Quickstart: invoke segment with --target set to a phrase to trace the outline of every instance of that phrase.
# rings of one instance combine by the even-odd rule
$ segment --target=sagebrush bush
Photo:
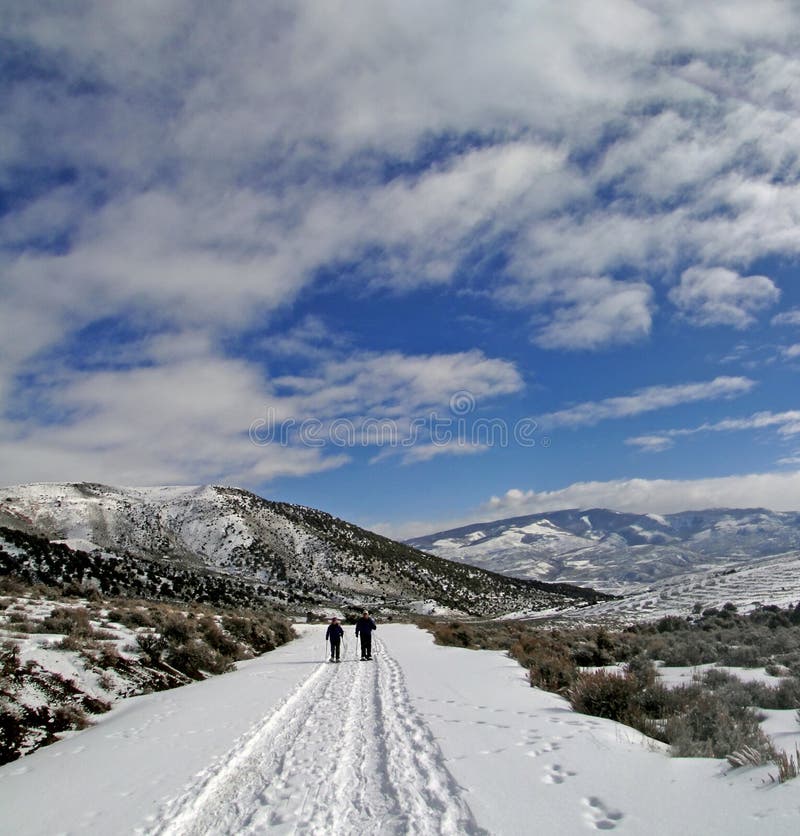
[[[791,709],[800,705],[800,680],[793,677],[782,678],[775,686],[759,681],[744,682],[728,671],[711,668],[698,679],[704,686],[716,693],[721,700],[730,706],[748,706],[766,709]]]
[[[529,669],[529,679],[531,686],[560,693],[569,688],[577,675],[577,670],[568,657],[545,651]]]
[[[7,678],[17,678],[21,667],[19,646],[15,643],[11,642],[5,642],[0,647],[0,677]]]
[[[745,747],[750,747],[762,754],[765,759],[773,758],[775,753],[771,742],[760,727],[757,715],[747,707],[730,707],[715,693],[701,692],[690,703],[684,712],[669,718],[666,723],[665,731],[673,755],[679,757],[707,757],[722,758]]]
[[[637,696],[641,689],[635,677],[626,672],[617,673],[601,670],[580,673],[570,688],[568,694],[572,708],[582,713],[606,718],[630,725],[642,714],[637,704]]]
[[[10,762],[18,758],[22,749],[28,728],[25,715],[18,707],[8,700],[0,698],[0,765]]]
[[[114,608],[108,612],[108,620],[134,629],[140,627],[154,627],[156,622],[148,608],[140,606]]]
[[[145,655],[152,665],[156,665],[160,662],[161,656],[167,645],[166,639],[156,632],[148,630],[138,633],[136,637],[137,644],[139,648]]]
[[[574,682],[578,674],[578,669],[567,649],[562,647],[556,641],[531,637],[524,637],[511,647],[511,654],[529,669],[529,681],[532,686],[560,693],[565,692]]]
[[[469,627],[459,622],[452,622],[445,624],[437,624],[434,628],[434,637],[436,642],[448,646],[454,646],[469,647],[474,646],[474,633]]]
[[[209,616],[204,616],[199,623],[199,630],[206,643],[216,651],[225,656],[232,658],[239,658],[241,652],[238,643],[223,631],[215,620]]]
[[[657,671],[653,661],[641,652],[631,658],[626,665],[626,670],[636,681],[642,689],[649,688],[655,685],[657,678]]]
[[[89,612],[84,608],[77,608],[59,607],[54,609],[42,622],[42,628],[45,632],[62,634],[74,636],[88,636],[92,634]]]
[[[72,634],[67,634],[60,640],[53,645],[59,650],[74,651],[80,651],[85,647],[86,639],[78,635]]]
[[[174,646],[170,646],[165,655],[168,664],[190,677],[196,679],[203,679],[205,674],[220,674],[231,670],[233,666],[233,659],[220,653],[212,648],[201,639],[196,638]]]
[[[168,614],[159,628],[159,632],[163,635],[165,639],[171,643],[183,643],[189,640],[193,635],[196,628],[183,613],[173,612]]]
[[[55,733],[71,730],[81,730],[87,728],[90,724],[89,718],[84,710],[76,705],[70,704],[56,706],[52,714],[52,731]]]
[[[270,626],[261,619],[239,615],[226,616],[222,620],[223,628],[233,637],[241,642],[251,646],[256,653],[260,653],[275,649],[276,641]]]

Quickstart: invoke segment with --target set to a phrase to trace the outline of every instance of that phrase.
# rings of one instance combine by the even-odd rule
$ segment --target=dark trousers
[[[361,646],[361,658],[371,658],[371,632],[363,632],[360,634]]]
[[[338,638],[336,639],[331,639],[330,642],[331,659],[339,660],[340,656],[340,639]]]

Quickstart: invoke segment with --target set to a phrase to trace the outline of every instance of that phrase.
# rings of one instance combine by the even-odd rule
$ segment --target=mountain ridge
[[[517,579],[443,559],[391,540],[313,508],[271,501],[235,487],[209,486],[118,487],[87,483],[36,483],[0,488],[0,524],[74,547],[92,559],[80,558],[97,575],[102,572],[102,556],[116,562],[119,578],[130,576],[123,559],[153,579],[147,590],[155,588],[167,595],[186,590],[220,589],[229,577],[238,587],[250,584],[259,599],[299,607],[332,604],[340,606],[368,605],[408,611],[496,615],[520,611],[556,610],[592,603],[606,596],[564,584],[551,585],[534,579]],[[80,572],[75,561],[59,553],[60,572]],[[34,545],[28,551],[31,555],[43,547]],[[37,561],[28,556],[29,567]]]
[[[599,508],[563,510],[530,514],[471,524],[407,540],[412,546],[451,559],[515,576],[587,585],[616,594],[638,591],[649,584],[689,572],[745,564],[749,561],[800,550],[800,512],[779,512],[757,507],[744,509],[716,508],[667,514],[641,514]]]

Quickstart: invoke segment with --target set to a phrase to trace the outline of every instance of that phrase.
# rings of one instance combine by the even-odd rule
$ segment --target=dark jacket
[[[327,629],[325,639],[335,643],[340,641],[344,634],[344,631],[341,625],[337,623],[338,624],[330,624]]]
[[[356,623],[355,630],[355,635],[357,636],[361,633],[368,635],[377,630],[377,626],[374,620],[370,617],[360,617]]]

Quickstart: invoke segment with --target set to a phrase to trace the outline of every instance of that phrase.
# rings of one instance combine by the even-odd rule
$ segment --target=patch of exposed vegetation
[[[613,631],[603,627],[551,628],[526,622],[459,623],[425,621],[438,643],[463,647],[506,650],[528,670],[531,685],[562,694],[577,711],[618,721],[670,745],[673,756],[729,757],[731,764],[773,761],[791,778],[792,763],[777,751],[760,727],[759,709],[791,709],[800,707],[800,605],[784,609],[768,605],[742,615],[730,603],[719,609],[708,609],[687,618],[668,617],[656,622]],[[767,672],[780,677],[775,686],[762,681],[744,682],[725,670],[712,667],[697,675],[691,684],[669,689],[658,677],[656,662],[672,666],[694,666],[702,664],[765,668]]]
[[[275,648],[294,637],[291,626],[284,616],[269,609],[248,610],[120,598],[105,598],[95,591],[90,599],[72,597],[67,590],[26,583],[17,576],[0,576],[0,763],[6,763],[91,723],[91,716],[107,711],[114,699],[167,689],[230,670],[236,662]],[[46,663],[55,653],[64,661],[55,667],[74,674],[57,673]]]

